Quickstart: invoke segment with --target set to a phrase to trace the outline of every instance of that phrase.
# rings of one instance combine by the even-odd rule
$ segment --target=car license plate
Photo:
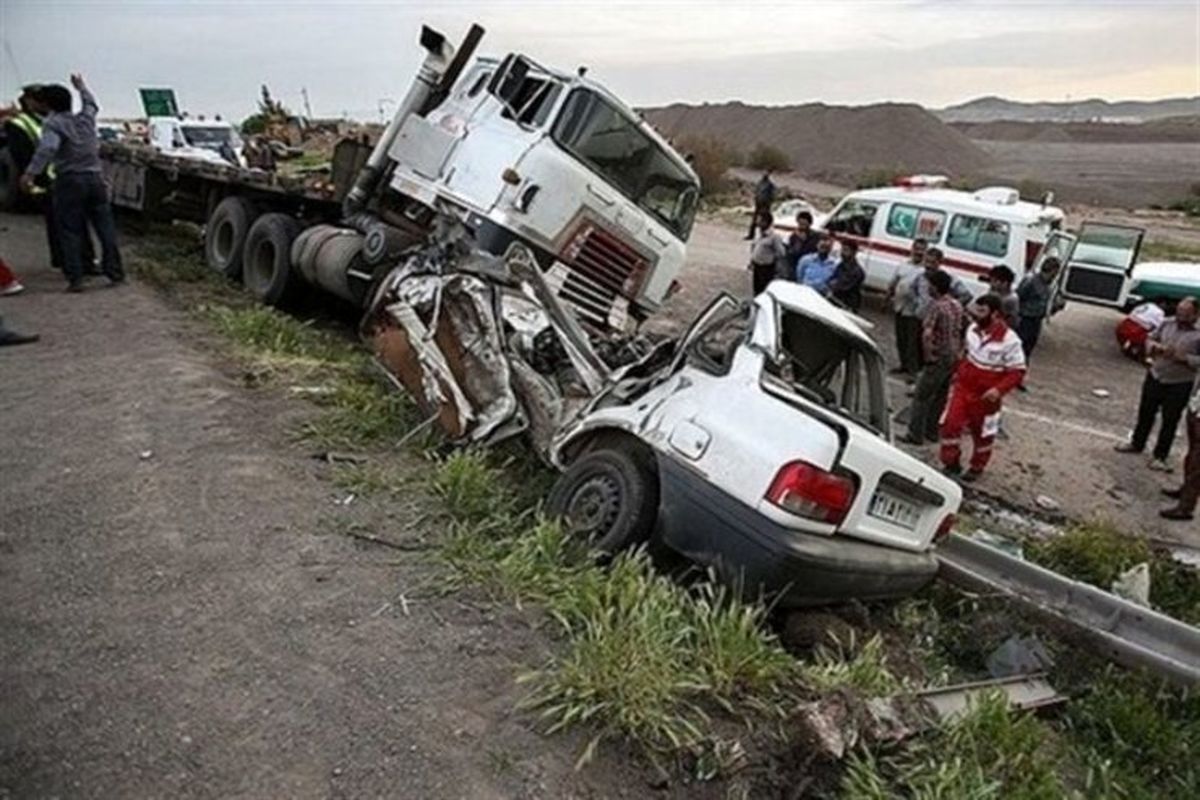
[[[873,496],[868,508],[868,515],[880,519],[913,531],[917,526],[921,517],[920,506],[910,501],[898,497],[882,490],[877,490]]]

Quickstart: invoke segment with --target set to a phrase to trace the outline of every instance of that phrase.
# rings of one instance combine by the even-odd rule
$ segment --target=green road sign
[[[179,111],[173,89],[165,88],[141,88],[139,91],[144,111],[147,117],[177,116]]]

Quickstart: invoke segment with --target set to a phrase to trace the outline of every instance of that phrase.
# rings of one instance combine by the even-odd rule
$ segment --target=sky
[[[85,73],[107,117],[139,115],[138,86],[173,87],[184,110],[239,119],[252,112],[263,82],[294,111],[303,113],[306,88],[314,116],[375,119],[405,92],[421,56],[417,40],[421,24],[432,25],[457,42],[473,21],[488,29],[479,52],[499,55],[516,50],[562,70],[587,65],[590,74],[635,106],[739,100],[760,104],[911,102],[935,108],[989,94],[1021,100],[1144,99],[1200,94],[1200,0],[864,0],[771,2],[751,0],[606,0],[451,0],[404,2],[246,0],[236,3],[191,0],[0,0],[0,102],[9,102],[23,82],[65,81],[71,70]]]

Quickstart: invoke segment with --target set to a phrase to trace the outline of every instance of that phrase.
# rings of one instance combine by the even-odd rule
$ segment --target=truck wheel
[[[284,299],[293,283],[291,263],[291,248],[302,227],[298,221],[282,213],[268,213],[261,216],[254,222],[245,238],[242,261],[243,284],[262,303],[272,306],[279,305]]]
[[[257,215],[252,204],[244,198],[230,195],[218,203],[205,226],[205,258],[210,268],[230,279],[238,279],[242,273],[244,245],[250,228]]]
[[[547,505],[549,514],[561,517],[567,532],[588,542],[591,547],[605,555],[609,555],[647,540],[652,532],[657,517],[659,497],[657,479],[649,461],[625,450],[605,448],[586,453],[571,464],[551,489]]]

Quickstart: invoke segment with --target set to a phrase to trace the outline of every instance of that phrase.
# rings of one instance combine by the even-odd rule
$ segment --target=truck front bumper
[[[715,569],[721,580],[749,597],[768,596],[784,607],[825,604],[853,599],[867,600],[908,596],[931,582],[939,565],[932,552],[917,553],[873,544],[840,535],[818,535],[784,527],[736,499],[678,460],[660,454],[658,459],[661,488],[659,528],[664,543],[692,560]]]

